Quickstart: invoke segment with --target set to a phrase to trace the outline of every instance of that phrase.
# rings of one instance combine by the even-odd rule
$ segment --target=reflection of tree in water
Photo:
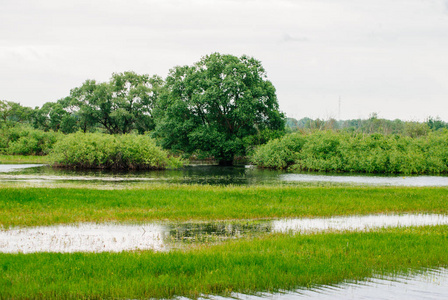
[[[121,181],[126,182],[130,181],[135,182],[141,181],[146,182],[150,181],[154,183],[196,184],[217,185],[242,185],[265,184],[275,184],[279,183],[279,175],[284,173],[284,171],[275,170],[259,169],[254,167],[240,166],[225,167],[213,165],[196,165],[184,167],[180,169],[166,170],[125,171],[97,170],[85,170],[55,169],[49,166],[45,166],[25,169],[9,173],[12,175],[23,175],[39,177],[51,176],[53,180],[59,176],[59,177],[74,181],[88,178],[100,182],[112,178],[116,181]]]

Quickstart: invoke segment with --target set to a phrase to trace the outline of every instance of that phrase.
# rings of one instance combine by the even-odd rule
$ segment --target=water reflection
[[[288,219],[273,221],[272,226],[274,232],[286,232],[301,233],[335,230],[333,231],[343,231],[347,230],[354,231],[361,231],[384,227],[401,227],[429,225],[433,226],[443,224],[448,224],[448,216],[435,214],[406,214],[402,215],[378,215],[334,217],[326,218],[314,218]]]
[[[0,164],[0,173],[14,172],[18,171],[22,169],[33,168],[39,168],[47,166],[43,164]]]
[[[120,187],[144,183],[202,184],[215,185],[290,185],[339,185],[343,184],[350,185],[357,184],[399,186],[448,186],[448,176],[388,176],[360,174],[355,176],[351,174],[293,174],[277,170],[259,169],[251,165],[226,167],[211,165],[196,165],[174,170],[124,171],[120,172],[104,170],[77,170],[55,169],[45,165],[0,165],[0,181],[10,181],[26,183],[37,183],[86,182],[95,183],[99,185],[106,184],[113,182],[116,187]]]
[[[298,174],[282,174],[280,177],[280,181],[295,182],[323,182],[344,183],[377,185],[398,186],[422,186],[420,187],[429,186],[448,186],[448,177],[444,176],[370,176],[332,175],[320,175]]]
[[[448,298],[448,269],[444,268],[428,270],[417,275],[401,276],[378,277],[355,283],[345,283],[334,286],[321,286],[317,288],[308,290],[298,290],[293,292],[287,291],[283,293],[256,295],[233,294],[234,298],[245,300],[284,300],[307,299],[332,300],[347,299],[374,300],[387,300],[394,299],[419,300],[424,299],[443,300]],[[228,298],[212,296],[208,299],[228,299]]]
[[[279,184],[279,175],[285,172],[279,171],[258,169],[252,166],[238,166],[226,167],[211,165],[195,165],[173,170],[160,170],[126,171],[94,170],[78,170],[54,169],[49,166],[33,167],[26,168],[12,174],[0,174],[0,181],[10,180],[23,181],[59,181],[91,181],[108,182],[112,181],[118,183],[145,182],[187,184],[234,185]]]
[[[381,227],[400,226],[448,225],[448,216],[434,214],[430,215],[417,214],[415,215],[379,215],[321,218],[286,219],[270,221],[253,221],[165,224],[160,223],[140,224],[98,224],[86,223],[74,225],[64,225],[28,228],[17,228],[0,231],[0,252],[8,253],[53,252],[116,252],[132,250],[143,250],[166,251],[193,243],[216,242],[253,235],[279,232],[295,234],[299,233],[304,234],[312,232],[325,231],[367,230]]]

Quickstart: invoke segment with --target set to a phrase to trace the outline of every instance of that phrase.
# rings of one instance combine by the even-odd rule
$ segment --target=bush
[[[49,153],[56,142],[62,135],[61,133],[53,132],[54,131],[45,132],[41,130],[33,129],[27,126],[17,126],[8,128],[6,127],[1,130],[0,137],[0,151],[5,154],[20,155],[45,155]]]
[[[258,147],[252,156],[250,160],[253,164],[255,164],[261,167],[277,169],[283,169],[289,166],[295,162],[304,143],[305,143],[305,139],[303,135],[296,133],[286,135],[282,138],[272,140],[262,146]]]
[[[153,139],[148,136],[127,134],[123,135],[112,135],[97,133],[83,133],[79,132],[74,134],[69,134],[55,144],[50,159],[56,167],[78,168],[85,169],[160,169],[179,167],[183,164],[180,159],[173,157],[169,157],[168,153],[156,145]]]
[[[295,171],[322,171],[345,172],[380,173],[428,174],[448,173],[448,130],[433,132],[423,136],[413,137],[401,135],[394,135],[351,133],[346,132],[322,131],[309,134],[291,134],[279,139],[273,140],[257,149],[252,157],[251,161],[261,167],[280,169],[288,168]]]

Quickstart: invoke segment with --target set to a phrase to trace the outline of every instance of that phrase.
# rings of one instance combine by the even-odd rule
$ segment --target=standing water
[[[321,184],[348,185],[358,184],[367,185],[406,186],[448,186],[448,176],[395,176],[339,174],[335,175],[318,173],[314,174],[292,174],[285,171],[261,169],[249,165],[241,166],[224,167],[209,165],[188,166],[180,169],[170,170],[129,171],[121,172],[102,170],[76,170],[56,169],[43,165],[0,165],[0,181],[34,182],[44,183],[91,181],[99,184],[103,183],[114,182],[115,186],[143,183],[205,184],[210,185],[277,185],[292,184],[297,185],[310,184],[317,185]]]
[[[442,267],[441,269],[429,270],[416,275],[402,276],[378,277],[354,283],[345,283],[333,286],[321,286],[317,288],[306,290],[298,290],[293,292],[287,291],[283,293],[255,295],[234,294],[234,298],[245,300],[292,300],[301,299],[338,300],[342,299],[347,300],[389,300],[393,299],[398,300],[430,300],[445,300],[448,296],[448,269]],[[225,299],[222,297],[209,297],[214,300]]]
[[[285,219],[270,221],[258,221],[206,223],[164,224],[160,223],[138,224],[103,224],[83,223],[75,225],[65,225],[24,228],[17,228],[6,230],[0,230],[0,252],[7,253],[57,252],[116,252],[134,250],[143,250],[164,251],[198,242],[215,242],[231,238],[239,238],[249,235],[280,232],[294,234],[303,234],[326,231],[365,231],[385,227],[399,227],[437,225],[448,225],[448,216],[433,214],[408,214],[404,215],[378,215],[320,218],[309,218]]]

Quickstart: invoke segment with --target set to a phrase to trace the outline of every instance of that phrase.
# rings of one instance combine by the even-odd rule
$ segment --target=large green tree
[[[191,153],[199,152],[205,155],[213,156],[222,165],[231,164],[235,155],[239,154],[244,155],[247,144],[245,140],[267,130],[283,130],[285,125],[285,117],[279,110],[275,89],[271,82],[267,80],[265,71],[260,62],[253,58],[245,56],[239,57],[215,53],[204,57],[198,62],[192,66],[174,67],[169,73],[163,91],[160,96],[156,112],[156,127],[154,135],[160,139],[165,148]]]
[[[0,100],[0,124],[4,124],[9,125],[16,123],[28,123],[31,119],[33,111],[30,107],[23,106],[19,103],[14,102],[5,100]]]
[[[154,124],[152,114],[153,107],[158,96],[158,91],[163,83],[162,78],[155,76],[150,78],[148,75],[139,75],[133,72],[126,72],[122,73],[113,74],[110,82],[98,83],[94,80],[88,80],[80,87],[73,89],[70,96],[71,100],[71,105],[77,107],[76,114],[80,122],[85,125],[92,124],[100,124],[107,132],[112,134],[123,133],[128,133],[134,129],[141,133],[154,129]]]

